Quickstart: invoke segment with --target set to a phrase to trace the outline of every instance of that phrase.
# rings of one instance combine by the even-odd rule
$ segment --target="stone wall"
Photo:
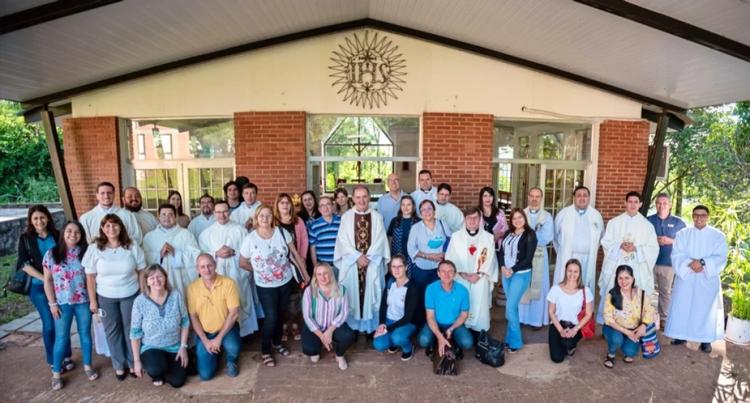
[[[27,224],[25,215],[14,219],[0,221],[0,256],[4,256],[16,253],[20,235],[26,230]],[[65,222],[65,216],[63,210],[54,210],[51,212],[56,226],[59,229]]]

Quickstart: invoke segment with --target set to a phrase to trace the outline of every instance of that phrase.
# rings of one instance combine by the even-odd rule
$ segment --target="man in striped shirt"
[[[332,266],[336,277],[338,277],[338,268],[333,267],[334,254],[335,245],[340,225],[340,216],[333,213],[333,199],[328,196],[321,196],[318,207],[321,216],[308,224],[308,234],[310,249],[310,254],[314,267],[319,262],[325,262]]]

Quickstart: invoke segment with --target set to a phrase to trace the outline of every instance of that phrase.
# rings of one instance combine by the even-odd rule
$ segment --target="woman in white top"
[[[564,277],[561,283],[553,286],[547,297],[550,322],[548,340],[551,360],[556,363],[562,362],[566,355],[572,356],[575,352],[577,343],[582,339],[581,328],[592,319],[593,311],[593,295],[589,289],[583,285],[581,275],[581,263],[576,259],[569,259],[566,264]],[[585,314],[581,320],[577,318],[584,305],[585,298]]]
[[[272,355],[273,350],[283,356],[289,355],[289,350],[281,344],[282,328],[288,308],[290,296],[294,282],[292,282],[293,274],[292,260],[302,269],[301,273],[304,277],[303,283],[309,282],[303,259],[299,256],[291,235],[285,230],[275,225],[273,211],[270,206],[264,204],[258,207],[255,214],[255,230],[246,236],[240,248],[240,267],[252,272],[254,280],[265,317],[262,330],[261,352],[263,364],[270,367],[275,366],[275,361]]]
[[[87,286],[90,302],[90,309],[93,314],[99,314],[107,335],[107,343],[116,377],[121,382],[127,375],[126,369],[130,369],[131,375],[135,376],[132,351],[128,338],[130,331],[132,305],[140,290],[140,273],[146,266],[143,250],[130,239],[120,218],[114,214],[108,214],[102,219],[98,235],[85,253],[82,263],[87,275]]]

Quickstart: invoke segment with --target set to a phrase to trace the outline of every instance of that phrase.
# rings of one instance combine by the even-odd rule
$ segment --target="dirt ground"
[[[193,376],[183,388],[155,387],[146,379],[130,379],[117,383],[107,357],[95,356],[95,366],[101,371],[101,378],[94,382],[87,381],[79,368],[63,376],[66,385],[60,392],[49,389],[49,371],[44,362],[40,335],[15,333],[4,338],[5,348],[0,353],[0,402],[84,402],[177,402],[198,401],[203,402],[264,401],[288,402],[307,401],[396,401],[411,402],[434,401],[486,402],[495,401],[542,402],[606,401],[611,402],[725,402],[750,401],[750,348],[717,342],[711,355],[698,351],[696,345],[672,346],[662,337],[662,355],[652,360],[637,359],[632,365],[618,359],[614,369],[606,369],[602,364],[605,352],[605,341],[599,336],[582,343],[574,356],[558,365],[549,361],[545,330],[523,329],[527,344],[522,351],[507,356],[506,365],[497,369],[482,364],[470,354],[459,364],[459,375],[455,377],[437,376],[431,373],[431,363],[420,348],[411,361],[403,362],[395,355],[377,353],[361,338],[348,355],[350,367],[347,371],[339,371],[331,354],[325,356],[315,365],[301,354],[299,342],[292,342],[290,357],[277,357],[277,368],[267,368],[260,365],[258,340],[243,346],[240,377],[230,378],[222,374],[212,381],[204,382]],[[493,328],[493,334],[498,337],[503,331],[501,321]],[[74,351],[74,356],[80,365],[80,351]]]

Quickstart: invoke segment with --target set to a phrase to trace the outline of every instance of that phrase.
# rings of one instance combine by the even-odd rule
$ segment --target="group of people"
[[[155,385],[182,386],[191,363],[203,381],[215,376],[223,352],[227,376],[237,376],[242,338],[260,332],[262,365],[274,367],[278,357],[290,354],[286,340],[301,340],[302,352],[316,363],[324,351],[333,351],[339,368],[347,369],[346,350],[364,333],[378,351],[400,352],[402,361],[413,357],[416,342],[430,354],[442,354],[447,345],[462,350],[471,349],[478,334],[491,328],[490,312],[498,282],[504,291],[507,326],[503,341],[509,353],[523,348],[522,323],[538,328],[548,325],[550,358],[557,363],[574,354],[583,328],[595,320],[602,325],[608,348],[604,366],[614,367],[616,350],[622,350],[625,362],[632,362],[646,329],[664,319],[673,345],[696,340],[707,353],[711,342],[724,335],[719,275],[726,262],[727,246],[723,234],[707,224],[709,209],[700,205],[693,210],[693,228],[671,214],[668,195],[656,197],[657,213],[647,219],[640,214],[641,196],[635,191],[625,195],[626,212],[610,220],[605,228],[600,212],[589,205],[590,191],[581,185],[573,191],[573,203],[554,216],[542,208],[543,192],[537,187],[529,191],[527,208],[513,208],[507,219],[491,187],[480,189],[477,205],[461,210],[450,202],[452,188],[446,182],[433,187],[431,171],[419,171],[419,188],[410,194],[402,190],[396,173],[387,177],[388,190],[372,209],[368,187],[355,185],[350,199],[345,189],[338,189],[332,198],[305,191],[297,208],[289,194],[280,193],[272,206],[258,201],[258,187],[243,176],[224,185],[224,200],[203,194],[198,201],[200,212],[194,218],[183,212],[180,193],[170,192],[169,202],[159,206],[156,216],[142,209],[142,194],[134,187],[123,189],[123,209],[114,205],[115,186],[105,181],[96,186],[97,206],[57,231],[47,208],[33,205],[28,211],[28,228],[19,241],[19,260],[32,280],[29,295],[41,317],[47,361],[52,370],[52,389],[63,387],[62,373],[73,369],[69,337],[72,318],[76,318],[86,377],[94,381],[99,375],[92,365],[91,320],[102,321],[116,379],[148,374]],[[552,242],[556,255],[554,277],[550,283],[548,247]],[[604,249],[604,260],[597,284],[596,263],[599,245]],[[656,288],[659,293],[657,314],[650,302]],[[599,288],[600,306],[594,310],[596,284]]]

